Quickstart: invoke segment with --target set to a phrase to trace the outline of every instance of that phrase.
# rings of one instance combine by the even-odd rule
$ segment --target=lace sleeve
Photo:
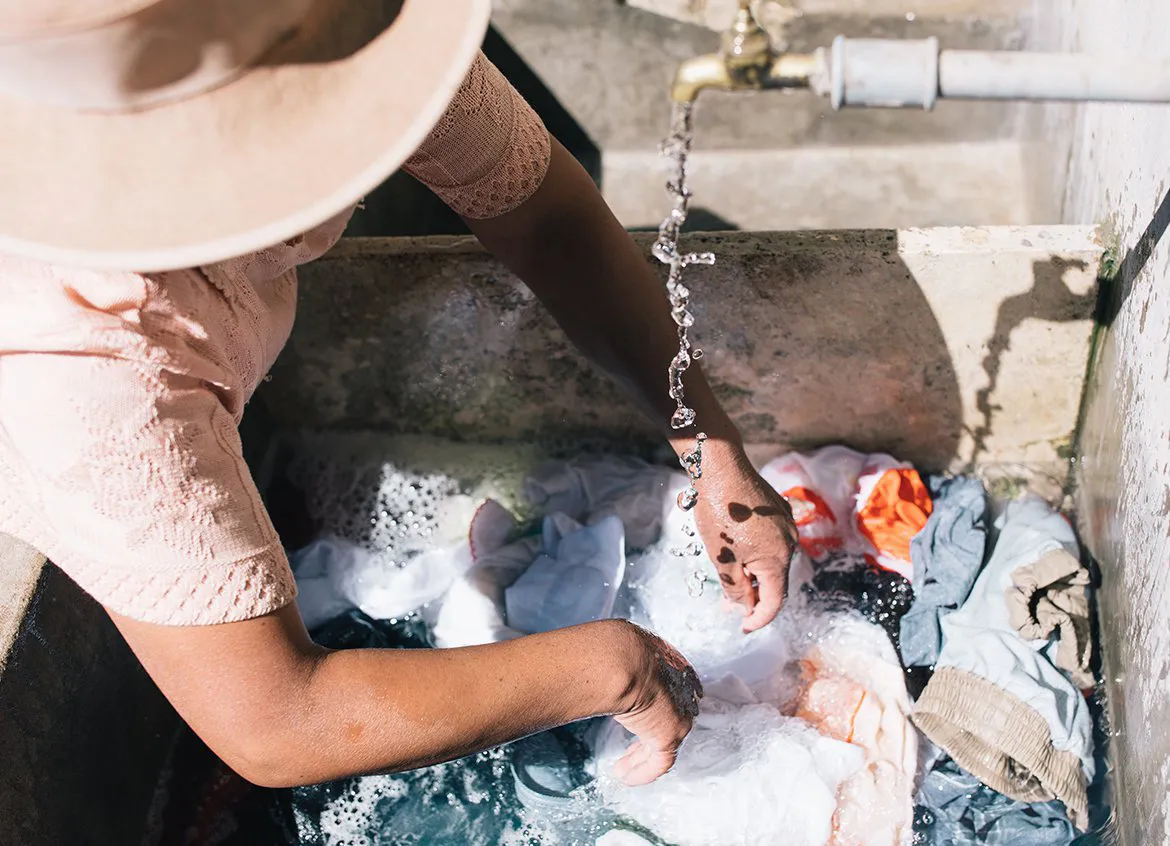
[[[425,184],[456,212],[470,219],[487,219],[500,216],[516,208],[534,194],[547,172],[551,152],[549,136],[540,118],[490,61],[480,53],[446,112],[425,142],[405,164],[404,169]]]

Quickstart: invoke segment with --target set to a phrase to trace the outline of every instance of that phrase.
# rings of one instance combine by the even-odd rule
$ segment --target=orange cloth
[[[910,563],[910,542],[925,525],[932,510],[932,501],[929,491],[916,470],[907,468],[894,468],[886,471],[879,479],[869,497],[858,507],[857,524],[860,532],[880,553]]]

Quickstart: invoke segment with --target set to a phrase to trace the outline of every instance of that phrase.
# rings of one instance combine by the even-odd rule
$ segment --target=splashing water
[[[679,348],[668,369],[669,395],[677,404],[671,419],[671,427],[678,430],[694,426],[697,414],[686,403],[683,376],[692,363],[702,357],[702,350],[692,346],[687,331],[696,323],[693,313],[689,310],[690,292],[683,282],[684,268],[695,264],[712,265],[715,261],[714,253],[682,253],[679,247],[681,229],[687,218],[691,194],[688,184],[688,157],[693,141],[692,103],[674,105],[669,135],[660,151],[673,163],[673,176],[666,186],[672,201],[671,211],[660,226],[652,252],[655,257],[669,268],[666,288],[671,308],[671,315],[677,327]],[[694,483],[702,477],[702,448],[707,434],[698,432],[694,449],[685,452],[679,461],[689,476],[689,486],[678,495],[677,505],[685,512],[690,512],[697,504],[700,495]],[[706,578],[702,571],[696,569],[688,577],[689,593],[693,596],[701,595]],[[704,550],[700,543],[692,542],[683,550],[672,550],[678,556],[701,556]],[[695,534],[689,518],[687,528],[687,535]]]

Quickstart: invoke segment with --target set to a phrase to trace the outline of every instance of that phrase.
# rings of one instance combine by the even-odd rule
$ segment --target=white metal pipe
[[[812,79],[814,89],[830,94],[833,109],[852,106],[932,108],[937,98],[1000,100],[1029,100],[1170,102],[1170,59],[1149,59],[1056,53],[998,52],[943,50],[940,54],[937,39],[906,40],[836,38],[822,67],[827,78]]]
[[[1170,59],[1144,59],[1140,57],[1109,57],[1080,54],[944,50],[939,65],[939,92],[943,98],[977,99],[1153,102],[1170,102]]]

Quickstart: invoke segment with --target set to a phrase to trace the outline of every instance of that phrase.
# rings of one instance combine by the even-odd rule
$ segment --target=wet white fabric
[[[524,634],[506,625],[504,613],[505,591],[529,567],[540,548],[541,538],[529,537],[504,546],[503,541],[515,526],[514,517],[505,509],[489,499],[479,511],[471,533],[474,564],[453,582],[434,614],[429,617],[436,646],[446,648],[494,643],[518,637]]]
[[[595,846],[651,846],[650,842],[634,832],[623,830],[614,830],[604,834],[596,840]]]
[[[307,627],[311,629],[354,607],[376,619],[392,619],[405,616],[439,600],[474,563],[475,551],[482,555],[497,549],[515,526],[514,519],[506,510],[489,500],[478,507],[470,518],[470,527],[460,538],[435,547],[418,542],[396,550],[393,556],[378,553],[339,538],[320,539],[290,555],[290,563],[298,584],[298,607]],[[466,513],[469,502],[453,497],[446,509]],[[447,525],[458,525],[459,520],[447,516]]]
[[[506,620],[509,627],[530,634],[590,622],[611,616],[615,598],[625,572],[625,540],[622,520],[610,514],[591,526],[584,526],[562,513],[547,516],[543,523],[540,552],[531,564],[505,591]]]
[[[1062,549],[1079,559],[1079,550],[1071,524],[1039,497],[1031,496],[1009,504],[996,523],[999,533],[992,555],[963,606],[941,621],[944,643],[936,667],[950,667],[980,676],[1008,692],[1041,714],[1050,728],[1052,744],[1056,749],[1073,753],[1080,759],[1086,780],[1092,780],[1094,770],[1089,709],[1082,694],[1053,662],[1048,652],[1056,646],[1048,640],[1025,642],[1012,627],[1004,596],[1012,586],[1012,572],[1035,562],[1047,553]]]
[[[544,463],[524,481],[524,495],[540,514],[562,513],[580,522],[591,524],[610,516],[619,517],[625,529],[628,550],[643,549],[656,541],[662,526],[664,489],[671,475],[671,470],[635,459],[611,456]]]
[[[354,607],[377,619],[391,619],[407,615],[442,596],[457,576],[472,564],[467,544],[423,552],[400,564],[344,541],[333,539],[320,539],[290,556],[290,562],[298,582],[297,604],[306,625],[310,629]]]
[[[839,786],[864,764],[864,752],[858,747],[823,736],[798,719],[784,716],[775,706],[762,703],[725,702],[709,690],[701,705],[701,711],[672,771],[649,785],[630,789],[609,774],[631,738],[617,723],[609,723],[597,741],[598,787],[604,802],[667,841],[682,846],[725,846],[730,843],[752,846],[782,843],[786,846],[824,846],[831,838]]]

